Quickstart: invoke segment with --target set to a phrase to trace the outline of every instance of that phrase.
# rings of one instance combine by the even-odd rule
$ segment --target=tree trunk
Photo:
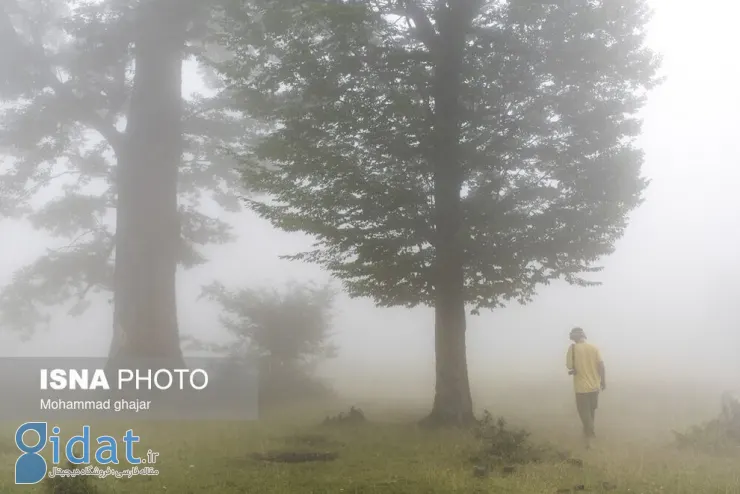
[[[183,151],[182,132],[182,65],[186,26],[186,17],[181,0],[143,0],[137,8],[136,29],[134,44],[135,74],[124,142],[117,168],[117,189],[118,194],[114,294],[114,336],[108,359],[136,357],[166,361],[179,366],[182,362],[177,316],[176,293],[177,256],[181,241],[177,197],[178,172]]]
[[[471,423],[474,418],[467,366],[466,343],[466,323],[463,260],[463,249],[460,241],[462,232],[463,221],[460,197],[463,177],[459,143],[461,108],[460,98],[465,42],[469,21],[457,2],[453,4],[438,20],[439,40],[433,51],[436,61],[434,80],[434,153],[431,159],[434,169],[434,188],[436,237],[435,328],[436,380],[435,396],[432,411],[425,421],[428,425],[461,426]]]

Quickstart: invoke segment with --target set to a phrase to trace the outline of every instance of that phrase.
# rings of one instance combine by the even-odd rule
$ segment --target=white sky
[[[740,78],[736,26],[740,5],[732,0],[652,0],[656,12],[651,31],[651,45],[665,55],[663,71],[668,80],[652,94],[646,109],[642,144],[648,155],[644,173],[654,181],[616,253],[604,261],[603,287],[586,289],[555,285],[542,289],[535,303],[525,307],[515,306],[469,319],[469,353],[473,378],[508,369],[535,379],[544,372],[562,372],[569,328],[582,325],[592,341],[601,347],[613,380],[628,375],[650,380],[678,376],[700,376],[717,380],[740,380],[740,364],[736,357],[740,344],[740,324],[732,303],[740,296],[740,201],[737,188],[740,181],[740,93],[735,89]],[[217,330],[216,312],[204,303],[195,303],[200,284],[216,279],[229,286],[278,285],[290,279],[323,281],[329,277],[316,267],[278,260],[276,255],[292,253],[309,245],[306,237],[280,232],[245,212],[233,218],[241,237],[240,242],[211,250],[213,262],[181,277],[180,317],[182,332],[203,334]],[[381,367],[384,371],[409,370],[428,377],[433,369],[432,317],[430,310],[375,309],[369,300],[340,300],[336,322],[341,355],[335,364],[365,376]],[[7,332],[0,334],[0,343],[6,354],[105,354],[110,336],[110,307],[106,303],[79,319],[56,318],[54,329],[23,345]],[[0,221],[0,283],[8,282],[14,269],[43,252],[48,241],[22,224]]]

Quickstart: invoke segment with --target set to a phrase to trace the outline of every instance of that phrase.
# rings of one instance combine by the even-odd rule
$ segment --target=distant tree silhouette
[[[231,240],[230,226],[201,212],[202,201],[214,199],[226,210],[238,211],[237,190],[242,190],[233,171],[234,163],[222,151],[223,145],[241,143],[249,133],[245,120],[225,111],[222,87],[212,87],[215,97],[181,98],[183,60],[204,57],[211,11],[209,3],[192,0],[118,0],[67,2],[59,0],[5,0],[0,3],[0,98],[5,104],[0,110],[0,149],[8,158],[0,169],[0,204],[3,215],[27,219],[35,227],[63,241],[39,259],[17,272],[13,282],[0,292],[0,326],[29,333],[49,320],[44,307],[66,304],[73,315],[86,311],[95,292],[113,292],[115,329],[129,333],[127,338],[114,337],[111,353],[181,358],[176,311],[175,282],[177,266],[191,267],[207,261],[196,247]],[[117,342],[126,342],[127,348],[116,348]]]
[[[204,288],[203,296],[217,303],[222,309],[221,322],[235,339],[226,345],[210,344],[195,340],[189,340],[198,348],[205,348],[236,358],[251,358],[259,361],[260,401],[268,405],[304,398],[317,398],[325,395],[328,390],[314,375],[317,365],[329,358],[336,357],[337,347],[330,341],[332,328],[332,311],[334,294],[330,287],[317,287],[307,284],[292,284],[283,290],[249,289],[229,290],[217,283]]]

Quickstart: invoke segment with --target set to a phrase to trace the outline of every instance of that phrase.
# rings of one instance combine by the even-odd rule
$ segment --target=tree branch
[[[422,7],[413,0],[406,0],[405,12],[407,16],[414,24],[414,31],[418,39],[428,48],[431,53],[436,54],[440,40],[439,36],[434,27],[430,19]]]
[[[75,97],[70,88],[65,85],[54,73],[52,66],[40,42],[35,39],[35,46],[29,47],[38,58],[43,66],[44,78],[42,82],[52,88],[58,96],[70,102],[70,107],[80,110],[78,117],[81,123],[87,124],[102,135],[117,154],[121,150],[123,142],[123,136],[112,123],[107,121],[98,115],[86,105],[84,99]],[[21,48],[24,44],[13,24],[7,8],[11,3],[3,2],[4,6],[0,7],[0,29],[1,39],[6,45],[6,49]]]

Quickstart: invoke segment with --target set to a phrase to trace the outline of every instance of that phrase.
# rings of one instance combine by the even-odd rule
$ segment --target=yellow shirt
[[[575,364],[574,387],[576,393],[587,393],[601,390],[601,377],[599,371],[599,365],[602,361],[601,354],[597,347],[585,342],[581,342],[569,347],[566,357],[566,365],[569,370],[573,370],[573,349],[575,349]]]

